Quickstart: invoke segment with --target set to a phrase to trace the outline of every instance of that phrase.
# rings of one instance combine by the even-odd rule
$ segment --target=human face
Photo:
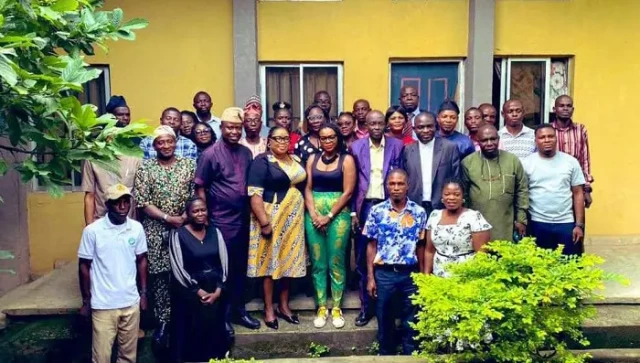
[[[497,113],[495,108],[491,105],[487,105],[480,108],[481,114],[482,112],[482,117],[484,121],[491,124],[495,126],[496,119],[496,115]]]
[[[262,126],[262,122],[260,113],[255,112],[249,112],[245,114],[243,123],[246,134],[255,136],[259,134],[261,130]]]
[[[458,120],[458,115],[455,111],[451,110],[444,110],[438,114],[438,120],[442,133],[446,135],[453,133],[456,127]]]
[[[479,127],[483,124],[484,121],[482,117],[482,113],[478,109],[468,110],[465,114],[465,125],[469,131],[469,133],[473,134],[477,132]]]
[[[206,203],[200,200],[196,200],[191,204],[189,209],[187,212],[188,217],[191,222],[198,225],[202,225],[206,224],[207,218],[207,210]]]
[[[291,115],[288,110],[278,110],[275,114],[274,119],[276,127],[277,126],[279,126],[289,130],[291,125]]]
[[[241,138],[242,132],[242,128],[243,128],[241,123],[233,123],[225,121],[221,121],[221,135],[223,139],[227,142],[231,144],[237,144]]]
[[[287,130],[282,128],[279,128],[273,132],[269,139],[269,148],[272,153],[277,156],[282,156],[288,154],[290,139],[289,134]]]
[[[479,143],[481,151],[485,156],[492,158],[498,155],[498,151],[499,137],[495,128],[486,127],[481,129],[478,133],[477,140]]]
[[[175,153],[176,145],[176,138],[172,136],[168,135],[164,135],[156,138],[153,143],[153,146],[157,153],[159,158],[164,159],[169,159],[173,157]]]
[[[442,197],[442,201],[446,209],[450,211],[455,211],[461,208],[463,204],[463,192],[460,185],[453,183],[449,183],[443,188]]]
[[[329,113],[331,109],[332,105],[331,97],[327,94],[325,93],[321,93],[315,97],[314,102],[318,104],[325,112]]]
[[[419,100],[419,95],[417,90],[413,87],[405,87],[401,89],[400,98],[400,105],[404,108],[410,113],[414,111],[418,108]]]
[[[371,110],[370,107],[369,103],[366,101],[359,101],[354,104],[353,111],[354,116],[356,119],[358,123],[363,124],[361,123],[366,123],[366,114]]]
[[[205,145],[211,142],[212,138],[211,130],[203,124],[199,124],[195,126],[194,133],[195,140],[198,144],[203,145]]]
[[[555,155],[557,147],[557,137],[554,129],[546,127],[541,129],[537,130],[535,135],[537,148],[543,155],[547,156],[551,156]]]
[[[327,127],[325,127],[320,130],[319,134],[319,138],[322,149],[326,152],[330,153],[334,151],[337,145],[338,136],[335,131]]]
[[[182,117],[180,113],[172,110],[170,110],[163,113],[161,120],[162,125],[170,126],[174,131],[177,136],[180,132],[182,120]]]
[[[130,116],[130,109],[125,106],[121,106],[123,107],[118,107],[114,109],[113,114],[116,117],[117,121],[117,125],[120,127],[125,127],[129,125],[131,119]]]
[[[201,115],[210,113],[210,111],[212,107],[212,102],[211,98],[208,94],[204,93],[199,93],[194,99],[194,101],[193,106],[197,113]]]
[[[514,101],[509,101],[504,104],[502,113],[505,120],[506,125],[512,127],[516,128],[521,126],[524,116],[524,110],[523,106],[521,102],[516,100],[512,100]]]
[[[110,200],[106,203],[109,215],[112,220],[119,224],[121,224],[125,222],[131,207],[131,198],[129,195],[125,195],[115,200]]]
[[[307,119],[309,132],[317,133],[321,127],[326,121],[323,113],[320,108],[315,107],[309,111],[309,115]]]
[[[432,117],[421,115],[414,119],[414,129],[418,138],[421,143],[427,143],[434,139],[436,130],[435,121]]]
[[[181,116],[181,128],[180,130],[182,135],[191,135],[195,121],[192,117],[186,114]]]
[[[574,111],[573,102],[571,98],[567,96],[561,96],[556,99],[555,103],[554,112],[557,118],[561,120],[567,120],[571,119]]]
[[[406,123],[406,118],[402,114],[398,112],[394,112],[389,118],[388,122],[389,130],[394,134],[400,134],[403,132],[405,123]]]
[[[337,121],[337,126],[338,126],[343,137],[347,138],[351,136],[353,133],[355,128],[355,124],[354,119],[347,115],[342,115]]]
[[[377,112],[367,114],[367,127],[369,131],[369,136],[374,140],[381,140],[382,138],[385,126],[384,120],[384,116]]]
[[[406,176],[402,174],[398,173],[392,173],[387,180],[387,190],[389,191],[389,195],[392,201],[396,202],[400,202],[406,199],[407,195],[408,184]]]

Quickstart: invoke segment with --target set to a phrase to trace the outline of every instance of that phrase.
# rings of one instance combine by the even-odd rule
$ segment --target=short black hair
[[[315,108],[319,109],[323,114],[325,118],[326,122],[327,121],[331,118],[330,117],[329,113],[322,109],[318,103],[312,103],[305,109],[304,114],[304,118],[307,119],[308,119],[310,112]]]
[[[398,168],[395,169],[393,169],[389,172],[385,181],[385,183],[389,181],[388,180],[392,175],[397,174],[404,176],[408,183],[409,176],[408,178],[408,174],[404,169]]]
[[[537,136],[539,130],[540,130],[548,128],[553,130],[555,135],[556,131],[552,124],[548,123],[542,123],[544,124],[537,125],[534,130],[534,135]]]
[[[163,110],[161,114],[161,118],[163,118],[166,113],[171,111],[175,112],[179,114],[181,114],[181,111],[175,107],[168,107]],[[197,118],[196,119],[197,121]]]
[[[274,114],[281,110],[285,110],[289,112],[291,112],[292,108],[291,104],[287,102],[281,101],[277,101],[279,102],[275,102],[272,106],[272,109],[274,113]]]
[[[194,120],[194,123],[200,122],[197,116],[194,112],[188,110],[184,110],[180,112],[182,116],[186,115],[190,117]]]
[[[351,117],[355,122],[355,117],[352,112],[346,111],[344,111],[339,113],[338,118],[343,117],[341,116],[346,116]]]
[[[458,114],[460,114],[460,110],[459,107],[455,101],[449,99],[445,99],[440,105],[438,110],[438,114],[439,114],[444,111],[453,111],[457,113]]]
[[[195,202],[200,201],[206,204],[206,201],[205,201],[201,198],[197,196],[194,196],[190,198],[185,202],[185,211],[187,214],[188,216],[190,209]]]
[[[314,102],[315,100],[315,99],[321,95],[327,95],[330,99],[331,97],[331,96],[328,91],[324,90],[321,90],[317,92],[314,95]]]
[[[287,133],[290,133],[290,131],[283,127],[279,126],[274,126],[269,129],[268,136],[267,136],[269,139],[273,137],[274,132],[280,129],[287,131]]]
[[[447,179],[446,179],[443,185],[443,190],[449,185],[455,185],[459,187],[463,192],[464,194],[464,186],[463,181],[457,178],[449,178]]]

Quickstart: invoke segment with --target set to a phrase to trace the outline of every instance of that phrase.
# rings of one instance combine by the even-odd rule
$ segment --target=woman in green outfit
[[[345,322],[340,308],[345,284],[345,256],[351,229],[350,222],[350,211],[347,206],[350,200],[356,184],[355,162],[352,156],[345,152],[341,133],[335,125],[323,125],[318,134],[322,152],[310,156],[306,165],[308,178],[305,190],[305,203],[307,210],[305,217],[305,228],[312,266],[312,274],[316,292],[316,302],[318,306],[317,316],[314,320],[314,326],[320,328],[325,325],[329,315],[326,304],[327,296],[327,273],[330,277],[333,306],[331,311],[333,327],[342,328]]]

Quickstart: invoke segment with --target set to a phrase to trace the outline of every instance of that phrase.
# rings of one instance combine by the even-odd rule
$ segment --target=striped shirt
[[[590,157],[588,140],[586,127],[581,124],[575,123],[571,121],[567,127],[562,128],[555,120],[552,125],[556,130],[558,146],[558,150],[568,154],[576,158],[581,166],[586,182],[585,187],[590,187],[590,185],[594,180],[591,174],[590,165]]]
[[[499,148],[516,155],[521,161],[536,151],[536,147],[535,134],[534,130],[523,125],[522,129],[518,134],[514,136],[507,130],[506,126],[499,130],[498,132],[500,139]]]

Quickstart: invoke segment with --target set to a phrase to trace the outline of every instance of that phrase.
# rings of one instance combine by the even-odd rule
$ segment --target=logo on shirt
[[[127,242],[130,246],[133,246],[135,243],[135,238],[131,237],[130,237]]]

